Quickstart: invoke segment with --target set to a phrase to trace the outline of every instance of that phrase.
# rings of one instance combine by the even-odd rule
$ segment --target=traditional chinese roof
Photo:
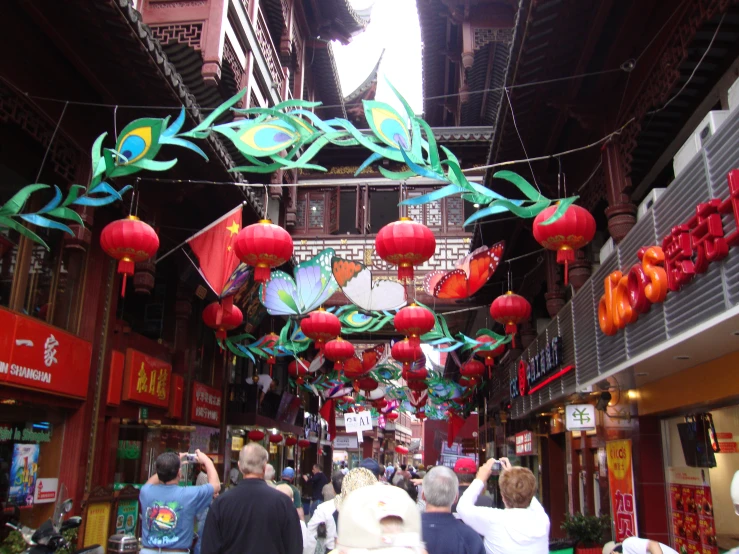
[[[339,78],[338,70],[331,42],[313,41],[312,45],[306,54],[307,63],[306,70],[312,72],[314,85],[317,97],[327,108],[319,107],[317,112],[324,120],[333,117],[346,118],[346,111]]]
[[[363,100],[374,100],[377,88],[378,72],[385,50],[383,50],[375,66],[363,83],[358,86],[354,91],[344,98],[344,103],[346,107],[347,117],[356,125],[365,125]]]

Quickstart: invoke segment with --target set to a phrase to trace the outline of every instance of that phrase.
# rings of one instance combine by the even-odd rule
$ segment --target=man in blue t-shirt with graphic
[[[188,553],[193,543],[195,516],[210,504],[214,495],[220,491],[220,484],[216,470],[211,460],[200,451],[196,449],[197,462],[204,466],[209,482],[202,486],[179,487],[181,459],[188,455],[169,452],[161,454],[156,461],[156,472],[141,489],[139,499],[141,505],[142,531],[142,554],[158,554],[162,551],[178,553]]]

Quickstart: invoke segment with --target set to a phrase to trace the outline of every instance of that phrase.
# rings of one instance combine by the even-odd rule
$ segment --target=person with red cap
[[[454,467],[454,472],[457,476],[459,481],[459,495],[452,507],[452,513],[457,514],[457,504],[458,500],[463,494],[474,480],[478,469],[475,460],[471,458],[458,458]],[[477,499],[474,506],[487,507],[493,508],[493,503],[492,499],[484,494],[481,494]]]

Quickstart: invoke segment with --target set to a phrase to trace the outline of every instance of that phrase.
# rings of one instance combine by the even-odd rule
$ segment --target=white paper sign
[[[38,478],[34,494],[34,504],[51,503],[57,501],[58,479],[56,478]]]
[[[594,405],[589,404],[566,405],[566,418],[565,425],[567,431],[587,431],[596,429],[596,415]]]
[[[353,436],[337,436],[334,441],[334,448],[339,449],[353,449],[358,448],[358,444],[357,437]]]
[[[366,430],[371,431],[373,427],[372,422],[372,417],[369,411],[352,414],[348,413],[344,414],[344,420],[347,433],[348,432],[360,432]]]

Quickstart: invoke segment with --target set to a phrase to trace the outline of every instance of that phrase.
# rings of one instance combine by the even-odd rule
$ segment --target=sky
[[[373,4],[370,23],[365,31],[353,38],[352,42],[345,46],[335,41],[333,46],[344,96],[349,94],[366,79],[385,48],[385,53],[380,66],[376,99],[391,104],[403,115],[405,114],[401,104],[397,100],[385,81],[386,77],[406,99],[417,114],[421,114],[422,110],[421,37],[415,0],[350,0],[351,5],[359,10]]]

